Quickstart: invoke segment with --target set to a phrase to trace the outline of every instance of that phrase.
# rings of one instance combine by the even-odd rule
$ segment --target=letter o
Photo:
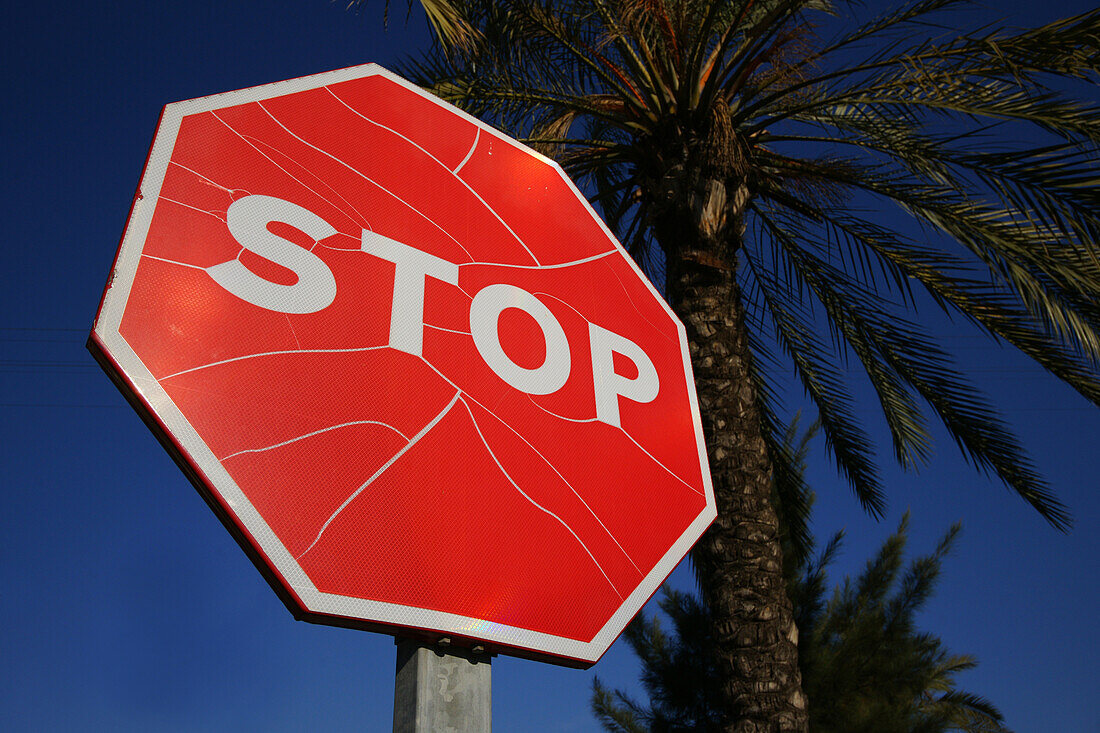
[[[470,309],[470,329],[475,346],[486,364],[503,380],[511,386],[528,394],[537,395],[550,394],[560,389],[568,380],[571,364],[568,340],[560,324],[550,310],[531,293],[512,285],[497,283],[485,287],[474,296]],[[501,313],[508,308],[518,308],[532,317],[541,329],[545,344],[545,360],[538,368],[529,369],[518,365],[505,353],[500,342],[498,326]]]

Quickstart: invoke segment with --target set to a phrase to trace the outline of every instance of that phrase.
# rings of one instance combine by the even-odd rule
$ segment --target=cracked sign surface
[[[415,629],[481,640],[500,650],[584,665],[596,661],[714,518],[713,502],[683,328],[565,175],[550,161],[373,64],[166,106],[92,337],[92,348],[143,412],[298,614],[315,621]]]

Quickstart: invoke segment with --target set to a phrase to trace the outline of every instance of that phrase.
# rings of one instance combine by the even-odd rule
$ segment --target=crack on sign
[[[251,454],[264,452],[288,445],[319,435],[347,427],[363,425],[376,425],[388,428],[407,441],[411,440],[406,434],[396,427],[386,422],[374,420],[356,420],[330,426],[309,432],[265,447],[240,450],[222,457],[219,461],[224,461],[245,454]]]
[[[482,443],[503,476],[527,501],[539,510],[550,516],[564,527],[584,550],[619,598],[623,601],[624,597],[608,576],[606,572],[594,555],[569,524],[556,514],[540,504],[525,492],[506,471],[487,441],[468,403],[463,399],[463,404]],[[627,558],[633,565],[633,561],[627,554]]]
[[[472,256],[462,243],[445,229],[432,219],[387,188],[338,157],[300,137],[290,130],[264,107],[262,103],[256,102],[257,106],[267,114],[280,128],[306,146],[328,157],[373,185],[407,207],[412,211],[432,225],[452,241],[472,260]]]
[[[369,123],[387,131],[403,140],[427,156],[438,165],[449,173],[470,192],[515,240],[538,266],[542,263],[523,240],[479,193],[457,173],[472,155],[480,136],[479,127],[473,146],[467,156],[456,170],[451,170],[437,158],[421,146],[409,138],[384,125],[373,120],[351,106],[338,97],[330,88],[324,87],[332,96],[356,115]],[[296,136],[272,115],[273,120],[292,135]],[[328,155],[332,155],[300,138],[304,143]],[[348,165],[334,156],[330,156],[344,164]],[[355,171],[350,165],[348,167]]]
[[[640,574],[644,575],[633,559],[610,530],[606,526],[602,520],[573,486],[547,458],[517,430],[500,417],[496,413],[460,387],[426,359],[421,357],[425,364],[449,384],[460,392],[463,396],[463,404],[470,410],[466,397],[496,420],[534,452],[582,504],[613,541],[627,559]],[[479,436],[482,432],[478,428]]]
[[[317,543],[329,526],[352,501],[357,497],[372,483],[387,470],[403,455],[434,428],[452,408],[462,395],[460,390],[452,398],[445,408],[439,413],[380,468],[350,495],[323,524],[313,541],[296,559],[300,561]]]
[[[215,113],[211,112],[212,116],[239,138],[291,179],[329,205],[352,222],[356,222],[362,227],[371,228],[369,221],[355,206],[329,185],[306,169],[291,157],[271,145],[252,136],[245,135],[236,130]],[[349,214],[289,171],[258,147],[261,144],[273,153],[279,155],[300,168],[306,173],[316,178],[319,183],[324,186],[346,203],[359,218],[358,220]]]

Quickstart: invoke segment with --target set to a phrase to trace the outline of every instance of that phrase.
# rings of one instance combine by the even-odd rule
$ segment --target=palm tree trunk
[[[714,624],[718,668],[725,676],[723,708],[727,713],[723,730],[739,733],[755,733],[808,730],[808,716],[798,663],[797,632],[784,582],[778,520],[772,504],[772,463],[763,438],[761,420],[751,373],[751,358],[735,273],[725,269],[704,266],[682,260],[672,262],[668,281],[675,310],[686,326],[718,510],[718,518],[693,550],[695,569]]]

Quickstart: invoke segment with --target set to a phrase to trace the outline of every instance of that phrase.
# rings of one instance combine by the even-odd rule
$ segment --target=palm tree
[[[955,675],[976,665],[973,656],[950,654],[938,637],[917,629],[913,617],[931,595],[945,557],[960,529],[953,525],[932,554],[911,560],[903,570],[909,515],[890,536],[856,579],[845,579],[826,601],[826,568],[839,550],[841,534],[835,535],[815,562],[800,562],[790,589],[800,630],[800,663],[804,688],[810,700],[810,728],[817,733],[943,733],[1007,733],[1001,714],[989,701],[956,688]],[[650,700],[642,705],[621,690],[609,690],[596,678],[591,702],[597,718],[608,733],[659,733],[720,730],[720,685],[712,663],[703,662],[714,638],[706,607],[692,594],[666,588],[659,607],[672,623],[672,632],[665,632],[658,615],[637,617],[623,635],[642,663],[642,684]]]
[[[986,28],[960,34],[938,25],[962,0],[911,0],[870,20],[856,20],[857,4],[830,0],[432,0],[450,7],[465,29],[463,46],[443,42],[404,72],[431,90],[550,154],[586,189],[633,254],[659,283],[687,328],[719,512],[718,519],[693,552],[694,566],[714,623],[715,664],[722,680],[726,730],[805,730],[807,715],[797,662],[797,630],[784,589],[781,534],[772,493],[772,472],[777,469],[778,502],[797,502],[782,461],[770,386],[777,369],[793,369],[820,418],[829,449],[866,510],[880,515],[885,505],[868,434],[856,418],[845,375],[848,362],[857,363],[876,392],[897,460],[917,467],[932,454],[927,417],[937,418],[975,466],[1001,479],[1056,527],[1066,528],[1070,519],[1004,424],[913,317],[917,305],[940,307],[1026,354],[1092,401],[1100,404],[1100,334],[1098,234],[1100,110],[1078,100],[1075,83],[1094,83],[1099,69],[1100,10],[1021,32]],[[924,228],[915,234],[883,205],[893,204]]]

